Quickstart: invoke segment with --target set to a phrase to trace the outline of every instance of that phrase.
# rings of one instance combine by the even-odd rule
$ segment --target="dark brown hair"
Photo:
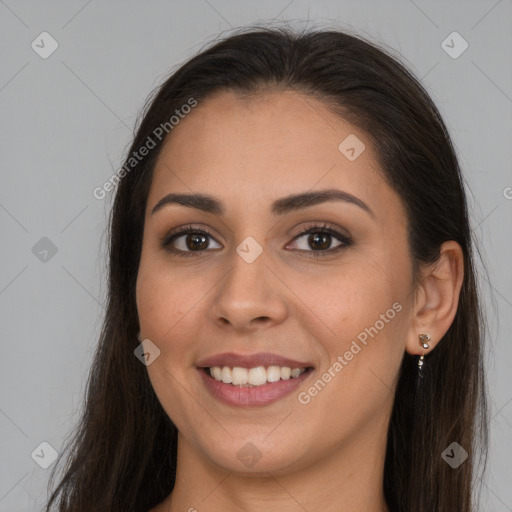
[[[415,282],[421,265],[437,261],[443,241],[456,240],[464,254],[464,278],[456,316],[446,335],[426,357],[421,385],[416,388],[417,358],[404,353],[389,427],[384,478],[384,494],[391,512],[471,512],[475,509],[476,467],[487,455],[487,409],[483,356],[484,319],[478,297],[473,251],[474,242],[470,228],[463,179],[449,134],[434,103],[415,77],[391,53],[364,39],[340,30],[293,30],[289,28],[248,27],[215,42],[180,67],[155,92],[146,105],[124,166],[161,124],[168,122],[173,112],[193,98],[199,103],[217,91],[230,90],[243,94],[271,90],[294,90],[320,99],[336,113],[365,132],[374,145],[385,180],[400,194],[408,215],[408,237]],[[56,503],[60,512],[146,512],[164,499],[173,489],[176,471],[177,430],[161,406],[151,386],[145,366],[134,356],[139,326],[135,297],[135,287],[141,250],[146,202],[156,160],[163,142],[154,138],[157,145],[119,181],[110,219],[108,302],[102,331],[88,379],[87,393],[80,422],[59,459],[67,462],[64,472],[45,509]],[[454,440],[470,454],[467,460],[455,470],[440,455]],[[49,487],[55,476],[57,464],[52,471]]]

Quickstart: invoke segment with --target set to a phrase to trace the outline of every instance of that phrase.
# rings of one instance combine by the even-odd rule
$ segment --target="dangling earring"
[[[141,334],[140,330],[137,334],[137,340],[140,342],[142,342]]]
[[[431,339],[430,335],[426,334],[420,334],[419,337],[419,343],[424,349],[428,349],[430,344],[426,343],[431,340]],[[418,362],[418,370],[421,376],[421,372],[424,362],[424,355],[422,354],[419,359]]]

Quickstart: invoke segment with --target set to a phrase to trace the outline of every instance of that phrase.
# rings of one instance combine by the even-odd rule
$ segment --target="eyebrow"
[[[333,201],[342,201],[346,203],[355,205],[366,211],[372,218],[376,217],[374,213],[367,204],[355,196],[347,192],[336,189],[327,189],[325,190],[310,192],[286,196],[273,202],[271,206],[271,213],[275,215],[283,215],[289,212],[305,208],[326,202]],[[175,204],[198,209],[205,212],[220,215],[224,214],[225,210],[221,201],[211,196],[203,194],[182,194],[170,193],[158,201],[151,211],[152,216],[167,205]]]

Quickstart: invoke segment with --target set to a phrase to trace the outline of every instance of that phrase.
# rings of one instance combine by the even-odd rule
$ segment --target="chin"
[[[253,441],[248,438],[243,440],[235,440],[231,439],[227,445],[220,444],[216,444],[214,449],[210,446],[204,450],[213,463],[228,471],[239,473],[248,474],[256,476],[271,473],[276,473],[287,472],[287,470],[301,466],[301,459],[297,449],[297,444],[284,445],[280,442],[276,448],[273,443]]]

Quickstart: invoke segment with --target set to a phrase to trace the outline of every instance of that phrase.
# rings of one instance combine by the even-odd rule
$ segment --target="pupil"
[[[205,235],[199,234],[192,234],[187,237],[187,245],[189,249],[205,249],[208,244],[207,245],[207,240]],[[188,243],[191,242],[190,244]]]
[[[316,249],[324,249],[328,248],[330,244],[329,243],[328,237],[331,235],[322,233],[318,233],[316,234],[311,234],[309,239],[309,243],[310,241],[312,247],[315,248],[314,246],[318,244],[321,246],[317,246]]]

